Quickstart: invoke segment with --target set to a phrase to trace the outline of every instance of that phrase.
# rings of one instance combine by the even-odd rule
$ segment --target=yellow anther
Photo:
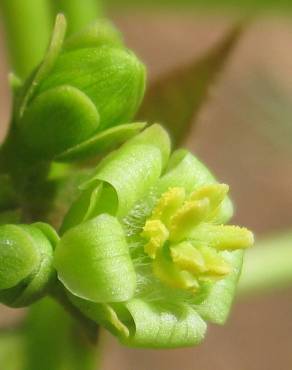
[[[152,213],[151,219],[157,219],[161,220],[164,224],[168,224],[171,217],[183,203],[185,199],[185,189],[181,187],[173,187],[163,194],[162,195]]]
[[[207,215],[209,207],[209,201],[206,197],[205,199],[194,201],[189,201],[185,202],[171,218],[170,229],[170,240],[176,242],[183,240],[195,226],[203,220],[204,220]]]
[[[190,242],[184,242],[170,247],[170,252],[173,262],[183,270],[186,270],[192,273],[197,274],[207,271],[207,268],[205,263],[204,258],[200,251],[193,246]]]
[[[208,247],[198,247],[199,250],[203,256],[205,262],[206,268],[206,273],[204,274],[206,277],[221,278],[227,275],[231,272],[231,268],[228,262],[221,256],[220,256],[218,252],[212,248]]]
[[[220,207],[230,188],[224,184],[210,184],[199,188],[186,199],[185,189],[180,187],[171,188],[161,196],[152,212],[151,217],[146,221],[141,236],[147,240],[143,250],[153,259],[152,264],[154,275],[171,288],[182,289],[194,292],[198,291],[203,281],[214,282],[223,278],[232,272],[232,267],[221,255],[220,251],[242,249],[250,247],[254,243],[253,235],[249,230],[235,226],[217,225],[211,222],[221,208]]]
[[[141,236],[150,241],[144,246],[144,250],[153,260],[156,256],[157,251],[163,246],[163,245],[169,237],[169,232],[163,223],[159,220],[148,220],[145,225],[141,234]]]
[[[207,223],[199,225],[190,232],[189,238],[193,240],[200,245],[204,244],[214,248],[218,250],[229,250],[244,249],[248,248],[252,246],[254,242],[254,237],[252,232],[245,228],[242,228],[238,226],[226,225],[215,225]]]
[[[171,287],[177,289],[189,290],[194,293],[200,288],[199,283],[196,277],[192,274],[187,271],[180,270],[177,266],[163,256],[163,255],[159,255],[153,262],[152,266],[153,268],[153,272],[157,278],[159,278],[162,282]]]
[[[212,214],[219,206],[222,202],[226,196],[229,190],[229,186],[225,184],[210,184],[201,187],[195,191],[190,195],[190,200],[198,200],[206,198],[208,199],[210,203],[210,207],[209,212]]]

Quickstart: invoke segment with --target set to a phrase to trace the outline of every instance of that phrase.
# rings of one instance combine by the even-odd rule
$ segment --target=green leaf
[[[146,123],[128,123],[130,124],[125,124],[114,127],[101,132],[93,136],[89,139],[67,150],[55,158],[56,161],[65,162],[69,161],[80,160],[98,155],[98,154],[103,153],[124,142],[134,136],[145,127]]]
[[[57,155],[87,139],[97,130],[99,123],[99,114],[93,102],[81,91],[69,85],[54,88],[40,94],[30,103],[23,116],[20,122],[20,129],[21,135],[26,145],[33,153],[42,158],[50,159]]]
[[[241,32],[241,27],[238,26],[233,28],[215,48],[199,59],[193,61],[187,65],[169,73],[161,77],[150,86],[147,91],[142,105],[138,114],[139,119],[158,122],[166,126],[171,136],[174,146],[177,146],[188,135],[193,121],[197,119],[198,114],[208,95],[209,90],[214,84],[218,76],[227,62],[228,58],[236,45]]]
[[[71,229],[65,233],[56,249],[54,258],[59,278],[68,290],[73,294],[88,300],[96,302],[115,302],[127,300],[133,296],[135,290],[136,280],[134,268],[130,257],[129,250],[122,227],[116,218],[106,214],[103,214],[95,218]]]

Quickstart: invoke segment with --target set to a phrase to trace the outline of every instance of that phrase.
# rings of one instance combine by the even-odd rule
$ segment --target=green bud
[[[0,226],[0,302],[12,307],[20,307],[25,306],[43,296],[51,281],[55,278],[55,274],[52,263],[53,255],[53,248],[56,243],[58,238],[54,230],[48,225],[40,223],[36,223],[31,225],[6,225]]]
[[[144,93],[145,77],[145,70],[143,65],[134,54],[123,46],[118,33],[109,22],[101,21],[94,24],[68,40],[67,44],[60,47],[60,38],[56,37],[56,33],[65,34],[56,28],[50,49],[27,91],[22,104],[18,123],[21,136],[29,150],[32,154],[44,159],[70,160],[89,155],[95,155],[108,148],[103,144],[109,142],[109,146],[125,140],[142,129],[142,124],[133,124],[134,130],[122,127],[131,121],[138,108]],[[55,37],[59,43],[53,42]],[[41,69],[46,72],[40,74]],[[57,51],[53,48],[58,47]]]

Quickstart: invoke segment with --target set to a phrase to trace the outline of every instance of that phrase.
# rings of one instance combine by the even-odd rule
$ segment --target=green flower
[[[64,43],[66,24],[64,17],[59,15],[50,47],[42,63],[25,86],[20,101],[18,108],[17,126],[21,137],[30,154],[41,159],[52,159],[62,161],[69,161],[95,155],[107,149],[112,145],[121,142],[134,135],[145,126],[141,123],[130,123],[139,106],[144,93],[145,77],[145,68],[135,55],[124,47],[119,34],[108,21],[99,21],[87,28],[79,34],[73,36]]]
[[[186,150],[179,150],[170,155],[170,144],[168,135],[160,125],[153,125],[129,141],[102,161],[91,178],[82,186],[80,195],[65,218],[62,229],[63,235],[55,250],[55,265],[59,278],[67,289],[70,300],[86,315],[107,328],[126,345],[157,348],[187,346],[199,343],[204,337],[207,321],[222,323],[226,320],[234,294],[242,263],[242,250],[252,245],[254,236],[247,229],[224,225],[232,215],[232,204],[227,196],[228,186],[219,184],[202,163]]]
[[[26,306],[45,295],[49,286],[56,280],[56,274],[53,265],[53,249],[59,239],[55,232],[49,225],[41,223],[36,223],[31,225],[6,225],[0,226],[0,302],[12,307],[19,307]]]

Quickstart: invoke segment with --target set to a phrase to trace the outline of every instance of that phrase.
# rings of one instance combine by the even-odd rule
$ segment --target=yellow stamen
[[[162,195],[152,213],[151,219],[157,219],[161,220],[164,224],[168,225],[169,221],[171,217],[178,209],[183,203],[185,199],[185,189],[181,187],[175,187],[170,189]]]
[[[149,242],[144,246],[144,250],[150,257],[154,259],[156,256],[157,251],[160,249],[169,237],[169,232],[164,224],[159,220],[148,220],[145,225],[141,234],[142,237],[149,240]]]
[[[209,200],[210,205],[209,214],[208,218],[216,211],[226,196],[229,190],[229,186],[225,184],[210,184],[201,187],[195,191],[190,195],[190,200],[198,200],[206,198]]]
[[[244,249],[248,248],[252,246],[254,242],[254,237],[252,232],[245,228],[242,228],[238,226],[226,225],[216,225],[205,223],[198,226],[192,230],[189,237],[193,240],[200,245],[204,244],[214,248],[218,250],[229,250]]]
[[[183,240],[193,228],[205,218],[208,212],[209,206],[209,202],[207,198],[195,201],[189,201],[185,202],[171,218],[170,229],[170,240],[176,242]]]
[[[220,256],[218,252],[212,248],[204,246],[205,247],[200,247],[198,248],[202,255],[204,259],[206,267],[206,271],[205,276],[208,277],[216,277],[221,278],[230,273],[231,272],[231,268],[228,262],[226,262],[224,258]]]
[[[197,249],[189,242],[184,242],[170,247],[170,252],[173,262],[182,269],[190,272],[196,274],[201,273],[207,271],[207,268],[203,256],[198,249]]]
[[[196,277],[192,274],[187,271],[182,271],[174,264],[170,261],[165,258],[165,257],[161,255],[154,260],[152,265],[153,269],[153,273],[164,283],[169,286],[173,288],[187,290],[191,290],[194,294],[199,288],[199,283]]]

